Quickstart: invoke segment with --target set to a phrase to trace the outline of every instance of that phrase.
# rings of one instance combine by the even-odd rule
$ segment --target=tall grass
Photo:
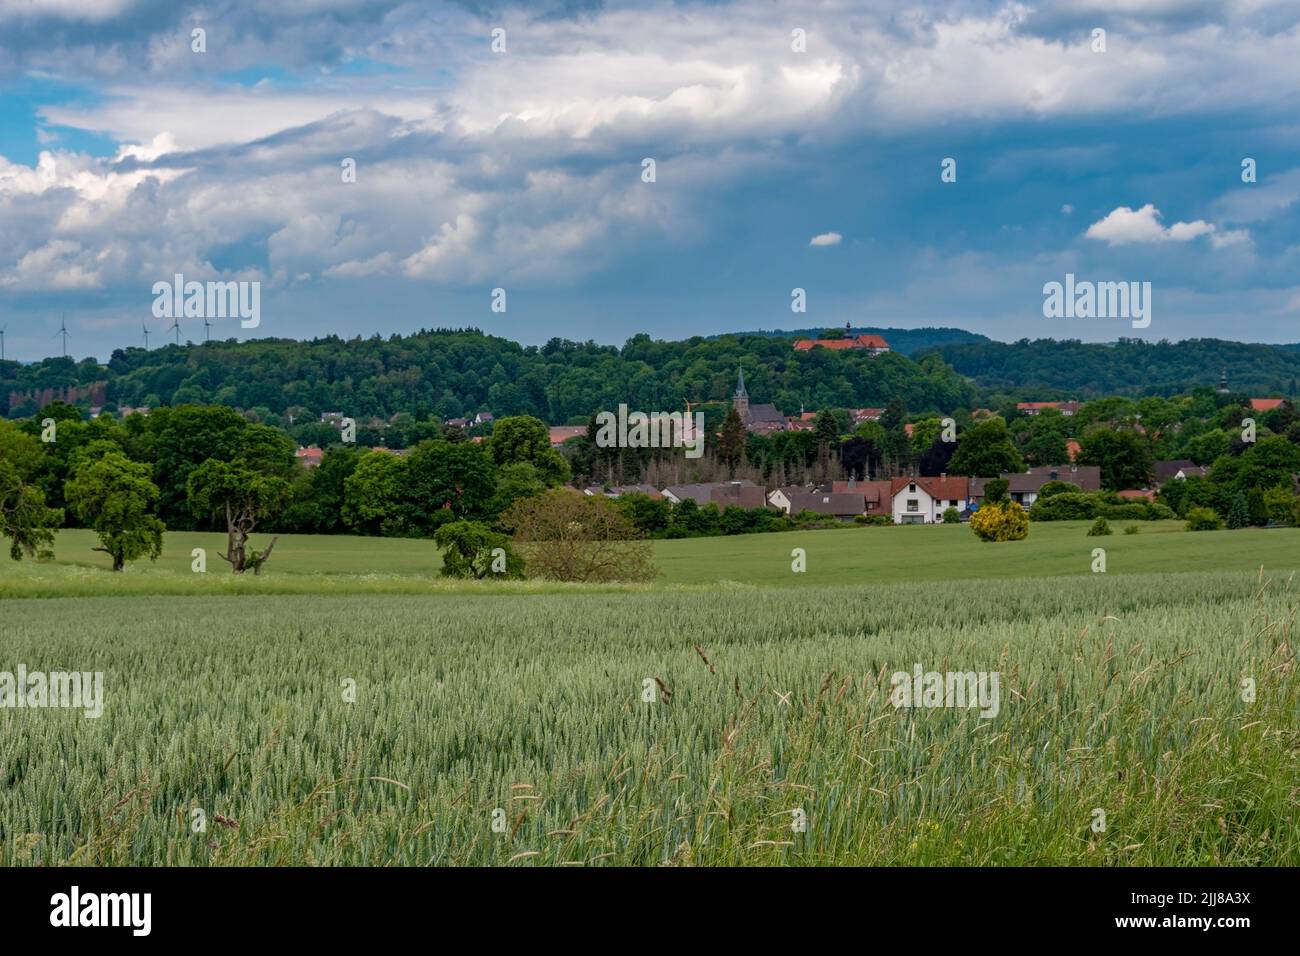
[[[1,669],[104,670],[105,714],[96,721],[69,710],[0,710],[0,863],[19,864],[370,864],[374,865],[953,864],[1247,865],[1299,863],[1295,583],[1243,574],[1183,574],[766,591],[404,596],[123,597],[5,601]],[[1001,672],[1001,714],[987,721],[970,709],[895,710],[887,701],[890,673],[920,664],[931,670]],[[192,832],[191,809],[206,811],[207,832]],[[1256,701],[1242,701],[1241,678],[1255,678]],[[343,700],[343,680],[356,680],[356,703]],[[1105,832],[1093,832],[1094,808],[1106,811]],[[646,677],[656,686],[656,702],[641,702]],[[806,814],[806,832],[793,830],[794,809]]]

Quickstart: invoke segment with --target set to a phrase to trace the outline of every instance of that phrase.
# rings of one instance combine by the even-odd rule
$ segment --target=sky
[[[157,317],[153,285],[173,279],[259,283],[258,327],[212,315],[206,334],[220,338],[392,335],[430,328],[475,327],[532,345],[559,337],[619,344],[640,331],[661,339],[760,328],[958,326],[1009,342],[1020,338],[1300,340],[1300,5],[1291,0],[1071,0],[1067,2],[646,2],[434,3],[391,0],[279,0],[274,5],[212,0],[0,0],[0,320],[7,358],[29,361],[60,353],[59,324],[66,315],[69,355],[107,358],[114,348],[203,339],[203,319]],[[1075,282],[1150,282],[1150,324],[1139,329],[1127,317],[1045,316],[1045,284]],[[792,312],[793,290],[802,289],[806,312]]]

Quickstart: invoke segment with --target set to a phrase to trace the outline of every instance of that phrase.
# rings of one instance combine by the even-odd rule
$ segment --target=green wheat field
[[[217,536],[170,534],[164,559],[112,576],[83,533],[61,534],[56,564],[6,563],[0,573],[1,669],[103,671],[104,716],[88,720],[77,710],[0,710],[0,863],[7,865],[1293,865],[1300,862],[1300,701],[1294,656],[1300,592],[1300,531],[1185,533],[1174,523],[1098,540],[1076,525],[1034,525],[1028,542],[984,546],[966,528],[875,528],[658,543],[659,580],[628,587],[442,583],[431,542],[286,537],[263,577],[235,580],[213,555],[206,576],[189,571],[191,547],[217,547]],[[891,672],[923,669],[1001,673],[1001,711],[990,720],[967,708],[893,708],[888,699]],[[1108,549],[1108,573],[1089,574],[1092,547]],[[792,547],[808,549],[808,574],[790,573]]]

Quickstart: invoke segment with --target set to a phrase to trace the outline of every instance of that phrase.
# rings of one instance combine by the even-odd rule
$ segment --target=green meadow
[[[854,527],[830,530],[661,541],[654,542],[655,562],[660,572],[651,587],[808,587],[1075,575],[1092,575],[1093,548],[1105,548],[1107,575],[1300,569],[1300,529],[1282,528],[1190,533],[1181,522],[1137,522],[1138,535],[1122,534],[1127,523],[1115,522],[1111,537],[1087,537],[1088,522],[1035,523],[1026,541],[997,544],[980,542],[965,526]],[[91,550],[97,543],[92,531],[66,530],[59,533],[54,563],[0,561],[0,597],[54,597],[83,595],[273,593],[504,593],[566,592],[574,589],[540,582],[465,584],[440,579],[441,556],[432,541],[344,536],[282,535],[261,577],[234,576],[217,555],[224,546],[224,534],[174,532],[166,534],[164,555],[155,563],[137,562],[120,574],[111,574],[105,556]],[[193,548],[206,549],[207,571],[201,575],[191,571]],[[792,551],[799,547],[806,553],[806,572],[792,571]],[[255,547],[264,545],[269,536],[254,536]],[[628,590],[615,585],[601,590]]]

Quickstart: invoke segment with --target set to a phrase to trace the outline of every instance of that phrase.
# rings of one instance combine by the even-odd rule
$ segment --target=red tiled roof
[[[793,346],[795,350],[806,351],[818,346],[835,350],[858,349],[889,349],[888,343],[881,336],[873,334],[861,334],[850,338],[828,339],[797,339]]]
[[[559,445],[569,439],[586,435],[587,431],[587,426],[549,426],[549,440],[551,445]]]
[[[892,498],[904,490],[913,482],[928,493],[932,498],[948,500],[964,499],[968,497],[969,479],[964,476],[932,476],[908,477],[904,476],[891,479],[890,494]]]
[[[1284,399],[1276,398],[1254,398],[1250,399],[1252,411],[1270,411],[1276,409],[1283,403]]]

